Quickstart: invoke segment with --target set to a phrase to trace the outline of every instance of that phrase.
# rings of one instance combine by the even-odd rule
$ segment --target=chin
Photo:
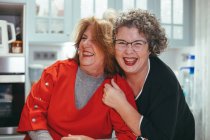
[[[80,61],[81,64],[86,65],[90,65],[94,64],[94,60],[83,60],[82,62]]]
[[[127,73],[135,73],[136,71],[136,70],[135,66],[126,66],[121,68]]]

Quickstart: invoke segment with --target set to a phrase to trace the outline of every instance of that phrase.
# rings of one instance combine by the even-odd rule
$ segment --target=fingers
[[[104,88],[103,100],[105,101],[106,96],[107,98],[108,92],[108,88],[104,87]]]
[[[106,95],[111,91],[113,87],[109,84],[105,84],[104,87],[104,95]]]
[[[104,94],[102,100],[104,104],[107,104],[106,98]]]
[[[111,88],[113,87],[109,84],[105,84],[104,89],[104,93],[102,99],[103,103],[107,105],[107,97],[110,95],[108,95],[110,91],[110,87]]]
[[[121,89],[114,80],[115,79],[111,79],[111,84],[106,83],[104,86],[104,97],[105,97],[110,94],[114,92],[119,92],[120,94]]]
[[[104,87],[106,90],[107,91],[113,89],[111,88],[118,89],[119,91],[120,88],[116,83],[113,78],[112,80],[111,78],[111,84],[107,84],[107,82]]]
[[[114,80],[115,79],[111,79],[111,85],[116,89],[121,89],[119,87]]]

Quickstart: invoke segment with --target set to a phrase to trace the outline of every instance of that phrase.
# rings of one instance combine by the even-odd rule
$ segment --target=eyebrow
[[[115,39],[115,41],[123,41],[128,42],[128,41],[121,39]],[[148,42],[144,40],[135,40],[130,42],[135,42],[139,41]]]

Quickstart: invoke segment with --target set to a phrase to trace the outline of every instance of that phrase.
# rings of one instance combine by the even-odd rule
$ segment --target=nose
[[[129,54],[134,52],[134,51],[131,44],[127,44],[127,46],[125,50],[126,53]]]
[[[89,39],[85,40],[83,43],[83,47],[91,47],[93,45],[93,41]]]

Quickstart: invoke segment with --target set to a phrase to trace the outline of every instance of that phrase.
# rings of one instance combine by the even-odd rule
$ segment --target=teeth
[[[136,58],[124,58],[124,60],[129,62],[136,61],[138,59]]]
[[[127,58],[123,58],[126,65],[132,66],[133,65],[137,62],[137,58],[131,58],[125,57]]]
[[[83,55],[88,56],[93,56],[94,54],[90,52],[86,51],[85,52],[84,50]]]

